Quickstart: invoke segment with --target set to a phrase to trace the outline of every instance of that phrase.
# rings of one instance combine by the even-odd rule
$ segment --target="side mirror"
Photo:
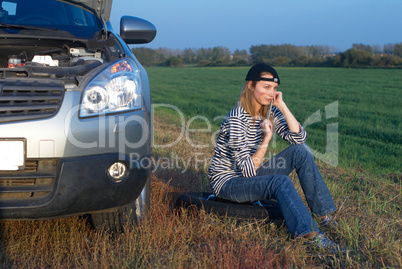
[[[147,21],[140,18],[128,16],[122,16],[120,23],[120,35],[123,40],[128,44],[143,44],[151,42],[155,37],[157,32],[155,26],[151,23]]]

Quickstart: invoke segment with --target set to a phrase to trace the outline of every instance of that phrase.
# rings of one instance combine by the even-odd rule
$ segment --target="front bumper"
[[[33,159],[27,160],[27,165],[24,171],[8,173],[0,171],[0,194],[0,219],[39,219],[78,215],[128,204],[139,196],[149,176],[150,165],[149,156],[144,156],[140,159],[131,160],[128,156],[110,153],[89,156],[52,159]],[[107,175],[107,168],[116,161],[124,162],[129,169],[127,176],[120,184],[112,182]]]

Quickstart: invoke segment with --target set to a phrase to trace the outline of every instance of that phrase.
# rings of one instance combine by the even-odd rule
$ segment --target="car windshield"
[[[33,1],[23,0],[0,0],[0,29],[31,29],[28,27],[14,27],[19,25],[24,26],[33,26],[39,28],[48,28],[57,29],[69,32],[74,35],[80,38],[92,38],[96,32],[100,30],[102,26],[96,16],[85,10],[75,6],[54,0],[37,0]],[[12,24],[13,28],[5,27]]]

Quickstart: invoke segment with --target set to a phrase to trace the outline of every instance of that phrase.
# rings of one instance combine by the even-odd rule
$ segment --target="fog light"
[[[126,165],[124,163],[120,162],[115,162],[117,163],[113,163],[108,169],[108,174],[112,181],[116,183],[118,183],[122,182],[125,178],[127,171]]]

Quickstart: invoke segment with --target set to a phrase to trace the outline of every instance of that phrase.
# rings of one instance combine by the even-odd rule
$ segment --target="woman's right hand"
[[[265,119],[260,124],[260,126],[264,134],[264,139],[267,139],[268,141],[268,143],[271,139],[273,134],[273,126],[271,122],[269,120]]]

